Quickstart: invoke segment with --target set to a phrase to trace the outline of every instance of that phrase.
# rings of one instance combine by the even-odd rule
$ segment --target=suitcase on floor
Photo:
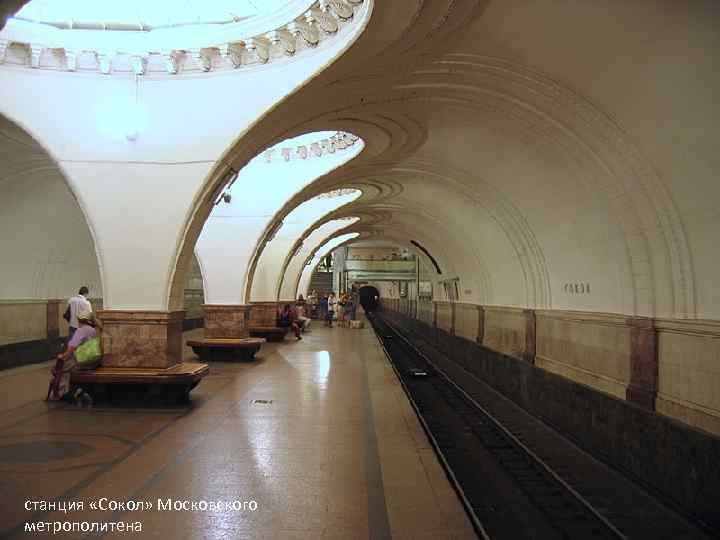
[[[355,329],[362,329],[364,326],[364,322],[359,320],[352,320],[354,321],[350,321],[350,328]]]

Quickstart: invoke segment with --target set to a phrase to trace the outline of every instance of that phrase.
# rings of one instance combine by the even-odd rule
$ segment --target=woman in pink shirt
[[[73,396],[70,395],[70,379],[72,371],[77,367],[77,361],[74,354],[76,349],[85,342],[97,336],[97,332],[94,326],[94,317],[92,312],[85,311],[77,315],[79,326],[68,343],[66,350],[57,355],[49,390],[48,399],[53,400],[64,400],[69,401],[73,398],[77,404],[92,404],[92,398],[81,389],[77,390]]]

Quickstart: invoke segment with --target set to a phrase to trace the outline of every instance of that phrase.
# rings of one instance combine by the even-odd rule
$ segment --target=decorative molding
[[[180,65],[179,58],[181,54],[177,51],[172,51],[168,52],[162,53],[162,57],[165,68],[168,74],[172,74],[173,75],[178,73]]]
[[[626,238],[637,239],[627,246],[631,270],[632,304],[626,309],[636,314],[657,315],[658,309],[652,291],[658,287],[649,252],[652,235],[657,233],[644,227],[639,217],[644,212],[653,212],[659,224],[657,240],[665,244],[670,265],[673,296],[672,315],[679,318],[692,318],[696,312],[693,269],[687,241],[680,216],[666,187],[648,159],[642,154],[625,131],[607,114],[588,99],[547,76],[505,59],[459,53],[447,55],[436,63],[436,74],[447,80],[448,69],[456,77],[474,76],[482,81],[473,91],[482,93],[494,111],[501,111],[514,120],[526,123],[527,132],[550,140],[561,148],[585,170],[590,171],[586,182],[604,191]],[[500,97],[511,85],[514,96],[520,88],[526,93],[520,110],[515,100],[509,102]],[[555,122],[538,123],[536,117],[549,117]],[[423,74],[427,78],[434,70],[425,70]],[[446,87],[454,88],[449,80]]]
[[[10,44],[10,40],[0,38],[0,64],[1,64],[5,63],[7,50]]]
[[[268,62],[270,58],[270,56],[267,44],[263,42],[261,38],[251,38],[245,42],[245,47],[253,61],[252,63],[257,63],[264,64]]]
[[[265,37],[269,40],[273,48],[279,48],[283,55],[290,56],[294,55],[296,51],[296,40],[294,35],[287,30],[279,29],[267,33]]]
[[[40,60],[44,47],[39,44],[33,43],[28,45],[28,49],[30,65],[31,68],[36,69],[40,67]]]
[[[339,19],[344,20],[349,20],[353,18],[354,13],[352,5],[342,0],[321,0],[320,2],[321,10],[325,12],[329,10]]]
[[[679,319],[657,318],[655,321],[655,327],[660,334],[669,333],[674,333],[692,336],[704,336],[716,338],[720,338],[720,321],[716,320],[692,319]]]
[[[320,1],[320,6],[321,6],[319,10],[312,10],[312,15],[317,22],[320,29],[327,35],[337,33],[339,29],[339,25],[338,21],[330,12],[329,6],[327,6],[327,2]],[[325,7],[323,10],[323,3]]]
[[[307,19],[303,20],[293,21],[287,25],[287,29],[296,39],[296,44],[303,43],[308,47],[316,47],[320,41],[320,37],[318,29],[313,23],[314,19],[311,17],[309,22]]]
[[[280,157],[285,161],[290,161],[296,159],[306,159],[309,157],[322,157],[334,153],[339,150],[344,150],[350,148],[360,139],[354,134],[343,132],[339,132],[328,138],[314,142],[309,145],[301,145],[294,147],[287,147],[275,146],[270,148],[263,153],[266,163],[271,163],[279,151]]]
[[[226,44],[220,47],[220,53],[221,57],[228,59],[234,68],[236,69],[242,66],[242,60],[244,48],[244,44],[240,43],[235,43],[233,44]]]
[[[627,327],[627,315],[612,313],[586,312],[582,311],[560,310],[535,310],[536,316],[541,319],[556,319],[575,323],[597,325],[620,327]]]
[[[130,72],[137,75],[162,74],[176,75],[183,72],[207,72],[225,69],[236,69],[245,66],[265,64],[273,60],[292,56],[301,50],[314,48],[323,41],[336,36],[343,27],[353,23],[355,12],[364,4],[363,0],[320,0],[293,20],[278,25],[275,29],[223,43],[209,43],[205,45],[161,51],[153,50],[134,50],[130,52],[111,52],[90,48],[72,51],[55,43],[30,43],[12,39],[0,38],[0,64],[27,65],[34,69],[64,69],[71,72],[86,72],[96,70],[105,75]],[[10,51],[11,42],[27,47],[27,56],[23,58]],[[78,56],[85,50],[98,60],[94,65],[84,60],[78,63]],[[52,60],[42,52],[48,49],[58,50],[59,60]]]
[[[350,195],[360,190],[354,188],[341,188],[319,194],[314,198],[319,199],[330,199]],[[338,218],[338,220],[349,220],[353,217],[347,217],[345,218]]]
[[[72,50],[68,49],[64,49],[65,66],[68,71],[76,71],[77,67],[77,58],[78,54],[77,51]]]
[[[147,58],[143,56],[135,55],[131,60],[133,72],[138,76],[145,75],[147,68]]]
[[[202,48],[197,48],[193,49],[189,49],[187,53],[192,60],[194,64],[203,71],[207,72],[211,70],[213,64],[212,59],[212,49]]]
[[[102,53],[96,52],[95,54],[97,62],[100,72],[107,75],[111,73],[112,69],[112,59],[110,55],[106,53]]]

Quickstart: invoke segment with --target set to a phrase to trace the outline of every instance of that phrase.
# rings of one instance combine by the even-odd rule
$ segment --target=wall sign
[[[590,294],[591,290],[588,282],[577,282],[575,283],[565,283],[563,288],[565,293],[574,295],[579,294]]]

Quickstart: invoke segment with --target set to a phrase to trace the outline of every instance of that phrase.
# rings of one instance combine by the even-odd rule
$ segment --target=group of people
[[[328,295],[323,295],[318,299],[319,311],[319,317],[323,319],[325,327],[333,327],[333,321],[337,321],[339,325],[344,326],[348,325],[350,321],[355,321],[358,302],[358,294],[353,290],[349,293],[342,293],[338,298],[332,292]],[[314,290],[311,294],[315,294]]]
[[[49,386],[47,399],[56,401],[61,400],[74,402],[80,405],[92,405],[92,397],[81,389],[71,392],[71,374],[79,365],[77,355],[78,349],[98,336],[98,332],[101,328],[99,321],[95,318],[88,298],[89,288],[84,286],[79,289],[78,294],[70,298],[63,316],[68,322],[68,341],[65,350],[56,356],[56,360]],[[354,288],[348,293],[343,293],[337,298],[334,293],[320,295],[314,290],[309,294],[307,303],[301,294],[294,306],[286,303],[278,313],[278,326],[290,328],[298,341],[302,339],[301,334],[309,329],[311,321],[310,315],[317,315],[323,320],[326,327],[332,327],[334,321],[343,326],[356,319],[356,311],[359,300],[357,292]],[[310,312],[306,311],[309,306]]]
[[[302,340],[301,333],[309,329],[311,319],[307,315],[305,309],[305,302],[301,294],[295,305],[285,304],[278,314],[278,319],[277,323],[279,327],[286,327],[292,330],[297,340]]]

